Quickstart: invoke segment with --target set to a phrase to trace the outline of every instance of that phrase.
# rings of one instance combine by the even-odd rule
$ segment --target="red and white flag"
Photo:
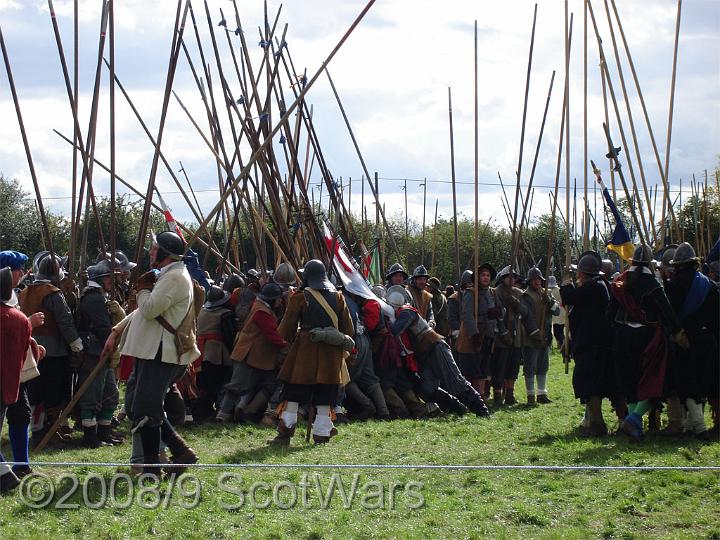
[[[164,214],[167,224],[168,230],[172,232],[176,232],[181,239],[185,242],[184,237],[180,228],[177,224],[168,207],[163,199],[159,193],[157,193],[158,198]]]

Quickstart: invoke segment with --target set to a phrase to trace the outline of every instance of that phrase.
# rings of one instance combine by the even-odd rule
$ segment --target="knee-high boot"
[[[352,416],[356,420],[365,420],[371,417],[375,414],[376,410],[375,406],[371,400],[362,391],[355,382],[350,382],[345,387],[346,394],[349,397],[359,405],[360,410]]]
[[[375,407],[377,416],[381,419],[390,419],[390,413],[386,401],[379,383],[376,383],[367,388],[367,392]]]
[[[405,404],[394,388],[387,388],[383,390],[384,398],[392,418],[408,418],[410,414]]]

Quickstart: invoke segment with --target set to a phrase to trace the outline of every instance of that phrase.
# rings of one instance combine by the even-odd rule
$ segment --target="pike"
[[[450,141],[450,156],[451,174],[452,188],[453,210],[453,219],[454,241],[455,255],[456,273],[459,283],[461,276],[462,270],[460,266],[460,259],[458,233],[457,212],[456,184],[455,169],[454,143],[453,120],[452,109],[451,90],[448,86],[449,129]]]
[[[650,231],[652,232],[653,238],[656,242],[658,237],[652,212],[650,197],[648,191],[643,164],[638,143],[633,117],[624,77],[613,25],[609,7],[608,0],[604,0],[604,5],[608,22],[620,83],[626,107],[626,111],[631,132],[631,136],[643,188],[648,216],[650,223]]]
[[[608,145],[608,153],[606,156],[611,162],[613,170],[618,173],[618,175],[627,194],[628,192],[626,182],[622,170],[622,166],[619,160],[620,147],[615,147],[612,141],[610,133],[607,125],[603,123],[603,127]],[[642,244],[646,244],[642,229],[639,228],[638,221],[633,204],[628,205],[635,224]]]
[[[511,264],[515,265],[515,258],[517,254],[518,233],[517,228],[518,201],[520,194],[520,185],[524,140],[526,123],[528,102],[535,35],[537,12],[538,3],[535,3],[530,43],[530,47],[528,55],[528,63],[526,75],[526,79],[523,114],[522,119],[518,163],[516,174],[516,184],[515,197],[512,226],[512,255]],[[477,22],[475,26],[476,40],[477,45]],[[477,149],[476,151],[476,176],[477,174]],[[475,84],[477,86],[477,67],[475,74],[476,81]],[[477,123],[477,104],[476,106],[476,125]],[[477,63],[477,51],[476,51],[475,59]],[[477,101],[477,88],[476,90],[476,103]],[[476,191],[477,189],[477,176],[476,178]]]
[[[179,44],[183,36],[189,3],[186,3],[181,15],[182,0],[178,0],[178,4],[172,42],[168,69],[158,132],[148,183],[144,207],[137,239],[136,261],[139,261],[141,257],[148,225],[153,191],[155,184],[160,152],[169,102],[170,94],[172,89],[180,48]],[[139,271],[139,264],[134,270],[136,275]],[[202,223],[200,229],[207,224]],[[193,233],[193,240],[197,235]]]
[[[37,205],[43,229],[43,235],[45,244],[53,260],[55,256],[46,213],[43,203],[41,194],[28,139],[23,119],[19,100],[15,85],[14,79],[8,54],[1,26],[0,27],[0,43],[8,81],[11,91],[22,138],[29,169],[35,192]]]

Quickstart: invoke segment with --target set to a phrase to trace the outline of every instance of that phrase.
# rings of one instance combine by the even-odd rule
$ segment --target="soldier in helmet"
[[[539,268],[533,267],[527,273],[527,287],[523,293],[521,300],[527,310],[527,315],[524,319],[521,327],[523,351],[523,372],[527,394],[527,402],[530,406],[536,403],[546,404],[551,402],[548,396],[546,383],[549,366],[549,348],[552,337],[551,328],[552,316],[560,313],[559,305],[550,294],[543,290],[544,278]]]
[[[59,257],[47,254],[37,260],[37,270],[34,282],[21,291],[19,298],[22,311],[29,316],[37,312],[43,312],[45,323],[33,330],[33,336],[46,350],[46,355],[39,367],[40,376],[30,382],[28,387],[31,405],[36,406],[35,415],[39,416],[37,406],[44,406],[45,420],[40,422],[39,429],[33,431],[33,442],[38,443],[60,415],[62,408],[69,398],[71,383],[71,355],[78,355],[83,349],[83,344],[77,332],[72,314],[58,285],[65,276]]]
[[[436,324],[435,330],[446,339],[450,334],[448,319],[447,298],[441,288],[441,284],[439,278],[435,277],[431,277],[428,281],[427,290],[431,295],[432,299],[431,303],[432,311]]]
[[[490,263],[484,263],[477,268],[478,278],[478,292],[475,291],[474,280],[470,282],[463,293],[461,307],[461,327],[456,347],[458,352],[458,364],[464,377],[469,380],[475,390],[485,398],[489,393],[490,359],[493,349],[498,320],[502,321],[504,311],[501,303],[490,284],[498,274]],[[499,405],[502,400],[502,392],[498,391],[494,396],[494,404]],[[476,305],[476,293],[478,297]]]
[[[463,415],[468,409],[479,416],[489,416],[489,412],[482,398],[467,380],[463,377],[454,360],[448,345],[429,325],[420,315],[418,309],[406,303],[407,298],[399,291],[388,291],[388,303],[396,309],[396,320],[392,325],[392,334],[398,338],[405,334],[409,339],[407,344],[411,346],[413,353],[417,355],[420,377],[420,394],[426,402],[434,402],[444,411]]]
[[[219,402],[224,385],[229,381],[233,370],[233,363],[230,356],[237,332],[237,322],[234,311],[231,306],[231,294],[236,288],[229,290],[213,285],[206,297],[206,301],[198,315],[197,324],[197,342],[201,357],[196,361],[200,364],[196,379],[198,391],[198,397],[193,404],[193,416],[196,420],[201,422],[205,419],[214,417],[219,410]],[[232,274],[225,283],[232,279]],[[235,285],[231,282],[229,288]]]
[[[355,348],[351,337],[354,332],[353,323],[342,293],[338,292],[328,279],[324,265],[319,259],[306,262],[303,274],[303,286],[290,297],[287,308],[277,331],[291,346],[277,377],[284,383],[282,411],[279,417],[277,437],[270,443],[288,446],[296,428],[299,403],[312,403],[316,409],[312,430],[313,438],[316,443],[324,443],[337,433],[331,418],[331,410],[336,404],[346,353]]]
[[[114,285],[114,275],[111,261],[104,259],[87,268],[88,282],[81,295],[78,311],[78,330],[84,344],[85,356],[79,371],[78,384],[82,384],[98,363],[101,351],[111,331],[113,324],[107,305],[107,295],[112,293]],[[90,448],[96,448],[104,444],[114,444],[122,442],[111,432],[111,422],[119,401],[119,396],[114,370],[106,364],[87,387],[79,402],[83,435],[83,446]],[[115,260],[115,267],[120,266]]]
[[[522,290],[514,286],[517,275],[511,266],[506,266],[497,273],[495,293],[501,305],[506,309],[502,319],[502,325],[498,324],[498,334],[495,341],[495,350],[491,358],[491,366],[490,371],[492,375],[491,383],[493,388],[494,397],[503,394],[503,405],[514,405],[518,403],[514,395],[514,388],[519,372],[519,368],[522,355],[519,329],[522,322],[522,317],[526,317],[528,312],[526,306],[519,300],[522,296]]]
[[[408,275],[403,266],[399,263],[394,263],[388,270],[385,276],[386,282],[385,286],[389,287],[393,285],[404,285],[409,276]]]
[[[678,351],[669,358],[669,364],[678,363],[674,371],[677,394],[687,409],[687,430],[698,438],[706,440],[718,440],[718,399],[720,395],[720,353],[718,349],[720,326],[720,290],[717,284],[698,271],[699,261],[691,245],[684,242],[677,247],[670,262],[674,270],[672,279],[667,286],[667,295],[688,338],[690,349]],[[713,422],[712,433],[706,430],[703,414],[702,404],[706,399],[710,404]]]
[[[669,302],[661,283],[656,279],[651,268],[653,253],[648,245],[640,245],[634,250],[630,267],[616,278],[611,285],[611,300],[609,306],[609,314],[614,324],[614,341],[616,376],[620,390],[627,400],[628,414],[621,425],[621,432],[639,442],[643,436],[643,416],[650,410],[652,402],[662,396],[666,363],[666,342],[663,329],[667,330],[677,344],[684,348],[689,346],[688,339],[676,314]]]
[[[135,358],[135,366],[126,386],[125,409],[133,424],[133,431],[140,439],[145,467],[144,473],[160,476],[160,445],[161,439],[171,451],[173,463],[180,464],[196,463],[198,456],[177,433],[165,414],[164,404],[169,388],[186,373],[189,365],[201,355],[196,346],[182,352],[178,350],[175,340],[177,330],[194,312],[194,286],[183,261],[186,244],[175,232],[165,231],[154,237],[150,253],[150,262],[153,269],[140,276],[136,284],[138,308],[112,329],[101,355],[101,361],[114,350],[118,342],[121,353]],[[170,472],[180,474],[182,468],[173,468]]]
[[[231,380],[225,387],[225,392],[217,419],[225,422],[234,416],[236,421],[249,420],[259,420],[277,386],[277,371],[289,344],[278,333],[278,311],[282,301],[283,291],[277,283],[267,283],[263,287],[253,303],[246,323],[240,333],[232,351],[233,371]]]
[[[435,320],[432,305],[432,295],[426,289],[430,275],[424,265],[416,267],[410,279],[410,284],[408,288],[413,300],[413,305],[417,308],[420,315],[427,321],[431,328],[435,328]]]
[[[601,270],[602,260],[599,254],[593,251],[587,251],[580,256],[577,266],[577,287],[573,286],[572,278],[568,272],[564,278],[559,292],[563,303],[569,311],[568,318],[572,338],[569,344],[575,363],[572,382],[576,398],[586,405],[588,419],[585,434],[593,437],[607,435],[608,429],[602,415],[602,398],[610,396],[610,378],[612,374],[611,329],[609,322],[605,316],[610,295],[607,284],[603,279]]]

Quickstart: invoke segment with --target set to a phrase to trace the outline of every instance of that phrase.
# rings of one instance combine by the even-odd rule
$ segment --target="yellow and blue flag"
[[[616,225],[611,238],[606,244],[607,249],[616,252],[624,261],[630,261],[634,251],[634,247],[629,234],[623,222],[619,212],[611,196],[607,187],[603,187],[603,195],[616,221]]]

